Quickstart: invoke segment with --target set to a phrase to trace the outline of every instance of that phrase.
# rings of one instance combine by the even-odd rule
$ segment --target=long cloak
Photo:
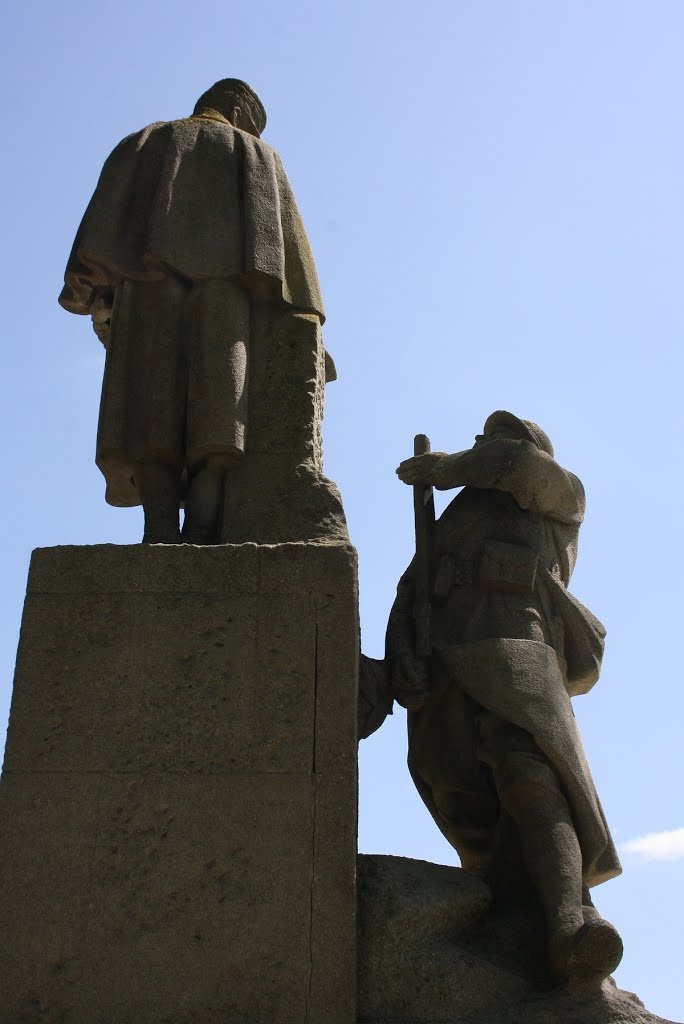
[[[109,156],[77,233],[67,265],[60,304],[72,313],[88,314],[94,287],[110,288],[115,295],[99,419],[96,461],[107,481],[106,501],[115,505],[135,505],[140,501],[131,476],[135,461],[165,461],[182,466],[209,455],[232,459],[244,452],[251,303],[316,315],[322,324],[324,312],[315,265],[294,197],[278,155],[265,143],[214,116],[203,114],[176,121],[155,123],[123,140]]]
[[[191,281],[213,278],[237,280],[255,298],[270,297],[298,310],[317,313],[323,322],[324,312],[315,265],[294,196],[278,155],[267,144],[221,120],[201,115],[175,121],[155,123],[121,141],[107,160],[75,238],[59,303],[72,313],[87,313],[93,285],[115,286],[123,279],[158,281],[170,270]]]

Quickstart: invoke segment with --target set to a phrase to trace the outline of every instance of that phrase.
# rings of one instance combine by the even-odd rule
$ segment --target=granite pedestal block
[[[70,547],[37,550],[32,559],[19,651],[0,803],[4,839],[0,859],[1,1023],[6,1024],[307,1024],[350,1024],[355,1018],[356,695],[358,650],[356,575],[353,550],[346,545],[290,544],[277,545]]]

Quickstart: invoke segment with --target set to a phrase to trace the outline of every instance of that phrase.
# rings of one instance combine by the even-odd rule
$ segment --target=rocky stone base
[[[543,922],[539,916],[517,907],[492,910],[490,888],[460,869],[410,859],[377,855],[358,856],[359,931],[359,1024],[663,1024],[663,1019],[648,1012],[636,995],[618,989],[610,978],[599,989],[555,988],[547,972]]]

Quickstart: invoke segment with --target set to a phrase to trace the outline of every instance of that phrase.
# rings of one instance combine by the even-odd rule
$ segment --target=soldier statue
[[[550,969],[558,983],[574,979],[602,980],[617,967],[623,949],[616,929],[596,913],[587,889],[620,873],[620,865],[588,767],[569,697],[587,692],[599,676],[605,631],[599,622],[567,589],[576,558],[578,532],[586,510],[582,482],[556,462],[550,440],[536,424],[501,410],[490,415],[471,449],[454,454],[426,453],[403,461],[397,471],[401,480],[419,490],[462,488],[430,530],[429,542],[402,577],[388,625],[386,658],[391,693],[409,712],[409,768],[420,795],[466,870],[495,884],[502,844],[517,835],[523,864],[546,920]],[[421,596],[428,601],[429,643],[425,645],[424,624]]]

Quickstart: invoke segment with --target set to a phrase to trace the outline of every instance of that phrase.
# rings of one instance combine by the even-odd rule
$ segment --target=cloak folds
[[[313,312],[325,320],[315,264],[294,197],[278,155],[265,143],[223,121],[201,115],[171,122],[157,122],[123,140],[108,158],[76,236],[66,270],[60,304],[70,312],[87,314],[92,286],[115,286],[124,278],[157,282],[169,269],[191,281],[210,278],[230,279],[241,284],[253,298],[274,300],[301,311]]]

